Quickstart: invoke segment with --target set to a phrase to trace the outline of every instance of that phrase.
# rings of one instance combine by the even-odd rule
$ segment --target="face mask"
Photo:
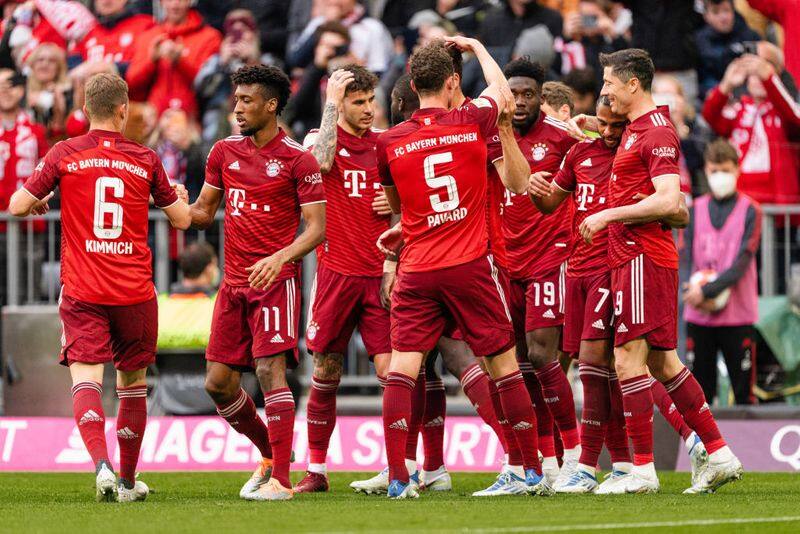
[[[708,182],[713,196],[718,199],[723,199],[729,197],[735,192],[737,179],[735,175],[731,173],[718,171],[708,175]]]

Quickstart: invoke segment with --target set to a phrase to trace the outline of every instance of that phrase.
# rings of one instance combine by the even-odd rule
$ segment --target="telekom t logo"
[[[366,171],[362,170],[345,170],[344,175],[344,187],[351,191],[348,196],[353,197],[362,197],[361,192],[362,190],[366,189]]]
[[[578,188],[577,195],[578,205],[577,209],[580,211],[587,211],[586,204],[590,203],[594,200],[593,196],[595,189],[595,185],[586,183],[577,183]]]
[[[229,203],[233,211],[231,213],[232,216],[237,216],[241,215],[240,209],[244,207],[246,193],[244,189],[229,188],[228,195]]]

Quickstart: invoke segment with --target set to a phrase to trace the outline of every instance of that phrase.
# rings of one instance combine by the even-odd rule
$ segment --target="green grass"
[[[688,484],[688,473],[661,473],[662,494],[634,496],[557,496],[549,498],[516,497],[482,500],[469,497],[471,492],[484,487],[493,479],[491,474],[454,474],[454,491],[447,493],[424,493],[418,501],[391,501],[384,497],[358,495],[349,490],[348,483],[364,474],[337,473],[332,476],[333,490],[327,494],[302,495],[289,502],[255,503],[238,500],[238,489],[248,475],[241,473],[146,473],[141,477],[154,491],[146,502],[125,505],[94,502],[93,477],[89,474],[52,474],[0,473],[0,532],[106,532],[114,534],[132,532],[206,532],[225,534],[232,532],[326,532],[408,530],[450,532],[508,532],[568,530],[585,531],[587,525],[623,524],[618,528],[608,527],[608,531],[633,530],[634,524],[625,529],[624,524],[687,520],[729,520],[733,518],[757,518],[798,517],[791,522],[716,524],[660,527],[637,525],[635,531],[684,532],[800,532],[800,475],[747,473],[743,480],[721,489],[717,495],[684,496],[680,493]]]

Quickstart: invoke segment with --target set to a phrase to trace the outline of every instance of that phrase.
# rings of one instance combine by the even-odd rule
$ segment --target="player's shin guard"
[[[623,398],[623,405],[626,422],[627,432],[632,442],[634,451],[633,460],[634,465],[645,465],[653,462],[653,400],[649,377],[647,374],[620,381]]]
[[[530,362],[520,362],[519,365],[523,375],[528,392],[534,406],[537,422],[537,429],[539,449],[544,458],[553,458],[556,456],[554,435],[553,431],[554,423],[551,413],[545,401],[541,386],[537,378],[532,365]]]
[[[330,438],[336,425],[336,395],[339,384],[339,379],[328,380],[312,377],[312,383],[307,404],[307,422],[308,442],[310,457],[310,464],[325,465]]]
[[[597,464],[604,442],[610,411],[609,386],[609,368],[583,363],[579,363],[579,373],[583,389],[583,409],[581,419],[581,452],[579,463],[594,469]]]
[[[146,385],[123,388],[117,387],[117,394],[120,401],[117,419],[117,432],[120,454],[120,470],[119,475],[129,489],[135,482],[135,475],[139,454],[147,423],[147,389]]]
[[[446,412],[446,394],[443,382],[439,376],[432,379],[429,375],[426,379],[425,390],[426,394],[425,407],[421,431],[422,435],[424,452],[424,463],[423,470],[428,471],[434,471],[444,465],[443,452],[443,446]]]
[[[524,469],[533,469],[541,475],[541,467],[538,455],[537,422],[530,397],[526,389],[523,377],[520,371],[516,371],[495,380],[501,403],[503,412],[511,427],[522,454]]]
[[[423,368],[418,375],[414,389],[412,390],[411,403],[411,413],[408,426],[408,437],[406,443],[406,447],[405,458],[416,462],[418,442],[424,414],[426,398],[426,382],[425,371]]]
[[[549,410],[559,429],[564,449],[572,449],[580,444],[580,440],[577,425],[574,402],[570,384],[559,362],[555,360],[535,372],[539,381]]]
[[[691,429],[695,431],[702,441],[708,453],[712,454],[726,445],[720,433],[714,418],[704,396],[702,388],[688,369],[684,367],[676,376],[664,383],[666,389],[686,423]]]
[[[489,391],[491,400],[503,437],[501,443],[508,457],[508,464],[512,466],[523,466],[523,461],[522,454],[508,420],[505,416],[502,406],[499,392],[495,383],[493,380],[489,380]]]
[[[625,422],[621,386],[615,371],[611,368],[610,372],[608,385],[609,391],[609,404],[610,410],[607,431],[606,429],[605,443],[613,464],[632,462]]]
[[[385,441],[389,474],[389,481],[399,480],[404,483],[408,483],[409,475],[405,463],[406,444],[409,432],[409,421],[411,417],[412,392],[415,386],[415,379],[402,373],[390,372],[387,377],[383,398],[383,420]]]
[[[102,389],[101,384],[91,381],[85,381],[74,385],[72,390],[74,418],[82,439],[95,465],[102,460],[108,462],[108,455],[105,434],[105,417],[102,405]]]
[[[685,422],[682,416],[676,407],[663,384],[653,378],[651,380],[654,403],[658,408],[660,413],[680,436],[685,441],[691,435],[692,431]]]
[[[289,476],[295,416],[295,403],[290,389],[286,387],[274,389],[265,395],[265,411],[267,419],[267,425],[270,443],[273,455],[273,470],[271,476],[287,488],[291,487]]]
[[[227,403],[217,405],[217,413],[227,421],[233,429],[247,437],[259,450],[263,458],[272,458],[272,454],[267,427],[264,422],[258,415],[254,401],[241,387],[233,400]]]
[[[488,376],[476,362],[466,369],[460,378],[460,381],[465,394],[468,398],[478,414],[484,422],[492,428],[505,451],[506,448],[504,431],[501,427],[491,398],[490,387],[489,388],[490,381]]]

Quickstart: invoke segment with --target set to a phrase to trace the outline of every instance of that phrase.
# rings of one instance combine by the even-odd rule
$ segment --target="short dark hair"
[[[546,103],[555,108],[559,108],[566,104],[569,108],[571,114],[574,110],[574,94],[572,89],[563,83],[554,81],[548,81],[543,84],[542,89],[542,98]]]
[[[704,160],[708,163],[713,163],[720,164],[729,161],[738,166],[739,164],[739,157],[735,148],[724,138],[717,138],[706,146],[704,153]]]
[[[197,279],[214,260],[216,256],[214,249],[207,243],[194,242],[187,246],[181,253],[179,259],[179,267],[184,277],[190,280]]]
[[[396,82],[392,90],[397,92],[399,97],[405,102],[415,109],[419,109],[419,97],[413,90],[411,87],[411,76],[408,74],[403,74]]]
[[[611,104],[608,95],[601,95],[597,100],[596,105],[598,109],[601,107],[609,107],[610,109]]]
[[[454,75],[454,68],[453,61],[442,41],[435,41],[419,49],[413,53],[409,61],[409,71],[417,93],[421,95],[436,93],[442,89],[448,77]]]
[[[350,64],[341,68],[353,74],[353,79],[347,86],[345,93],[346,94],[357,92],[374,90],[378,83],[378,79],[377,76],[364,67],[356,64]]]
[[[339,35],[343,37],[349,45],[351,42],[351,37],[348,28],[341,23],[336,21],[327,21],[319,26],[316,31],[317,39],[324,33],[334,33]]]
[[[458,48],[454,46],[445,47],[452,59],[454,72],[454,73],[459,75],[461,77],[463,74],[463,57],[462,53]]]
[[[515,77],[525,77],[534,79],[541,90],[545,80],[545,69],[540,63],[532,61],[527,57],[520,57],[506,64],[503,70],[504,75],[508,79]]]
[[[598,85],[594,70],[590,67],[582,69],[573,69],[562,78],[563,83],[570,87],[579,95],[591,94],[596,95],[598,91]]]
[[[264,94],[267,99],[275,98],[279,101],[276,110],[276,114],[280,114],[289,99],[291,82],[286,74],[278,68],[273,66],[267,66],[258,64],[242,67],[232,74],[231,79],[234,86],[245,85],[261,85]]]
[[[650,91],[652,82],[655,72],[655,68],[652,60],[648,52],[642,49],[630,48],[607,54],[601,53],[599,57],[601,66],[606,67],[611,67],[614,74],[622,80],[626,82],[633,78],[637,78],[645,91]]]

